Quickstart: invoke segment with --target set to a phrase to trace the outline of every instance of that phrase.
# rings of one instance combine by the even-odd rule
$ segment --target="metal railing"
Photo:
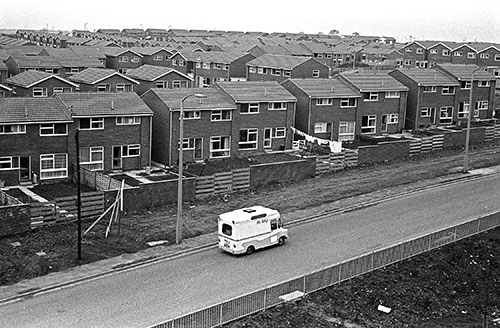
[[[285,302],[281,296],[298,291],[305,294],[314,292],[386,266],[459,240],[500,226],[500,212],[494,212],[466,222],[384,248],[367,253],[314,271],[287,281],[260,289],[254,292],[237,297],[181,316],[149,327],[151,328],[205,328],[216,327]]]

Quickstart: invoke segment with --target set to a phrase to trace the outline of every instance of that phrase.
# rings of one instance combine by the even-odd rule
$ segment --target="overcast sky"
[[[343,34],[351,34],[356,31],[361,35],[388,36],[396,37],[399,42],[406,42],[411,38],[419,40],[462,41],[480,41],[500,43],[500,0],[482,0],[472,1],[452,0],[386,1],[344,0],[289,1],[263,0],[242,1],[230,0],[205,0],[171,1],[165,0],[133,1],[127,0],[117,1],[95,0],[78,1],[44,0],[0,0],[0,29],[42,29],[46,28],[59,30],[86,29],[92,31],[102,28],[165,28],[237,31],[327,33],[334,29]]]

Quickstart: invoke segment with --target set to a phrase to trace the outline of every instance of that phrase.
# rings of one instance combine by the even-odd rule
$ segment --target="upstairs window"
[[[442,94],[445,95],[451,95],[455,94],[455,87],[453,86],[443,86],[442,89]]]
[[[67,124],[65,123],[43,123],[45,124],[40,124],[40,136],[52,136],[63,135],[67,135]]]
[[[47,88],[37,87],[36,87],[32,89],[33,95],[33,97],[47,97],[48,93],[47,92]]]
[[[317,106],[321,106],[332,105],[333,103],[333,98],[317,98],[316,100],[316,104]]]
[[[357,103],[357,99],[355,98],[342,98],[340,102],[340,107],[343,108],[352,107],[356,107]]]
[[[80,125],[80,129],[85,130],[104,129],[104,118],[80,118],[79,121]]]
[[[117,117],[116,120],[116,124],[119,125],[133,125],[140,124],[141,120],[142,119],[138,116],[125,116],[121,117]]]
[[[252,114],[259,113],[259,104],[257,103],[242,103],[240,106],[240,113],[245,114]]]
[[[369,92],[364,94],[364,101],[378,101],[378,92]]]
[[[271,110],[286,110],[287,108],[286,103],[284,102],[272,102],[268,103],[268,109]]]
[[[23,125],[13,124],[11,125],[0,125],[0,134],[22,134],[26,133],[26,125]]]
[[[385,98],[400,98],[400,92],[398,91],[387,91],[385,94]]]
[[[423,88],[423,92],[426,93],[435,93],[436,91],[436,86],[424,86]]]

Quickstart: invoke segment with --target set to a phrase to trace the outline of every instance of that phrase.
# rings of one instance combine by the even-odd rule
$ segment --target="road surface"
[[[500,209],[500,175],[492,175],[485,178],[436,188],[412,194],[360,210],[290,227],[290,240],[282,247],[276,247],[254,253],[250,256],[236,257],[214,248],[182,257],[148,265],[132,270],[90,281],[9,304],[0,305],[0,327],[146,327],[201,308],[290,279],[355,256],[445,228]]]

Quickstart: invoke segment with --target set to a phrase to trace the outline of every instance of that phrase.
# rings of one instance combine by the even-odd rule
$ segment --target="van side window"
[[[228,236],[231,236],[232,234],[232,227],[229,225],[224,223],[222,226],[222,233]]]
[[[272,230],[276,230],[278,227],[278,221],[276,219],[272,219],[271,221],[270,219],[271,229]]]

